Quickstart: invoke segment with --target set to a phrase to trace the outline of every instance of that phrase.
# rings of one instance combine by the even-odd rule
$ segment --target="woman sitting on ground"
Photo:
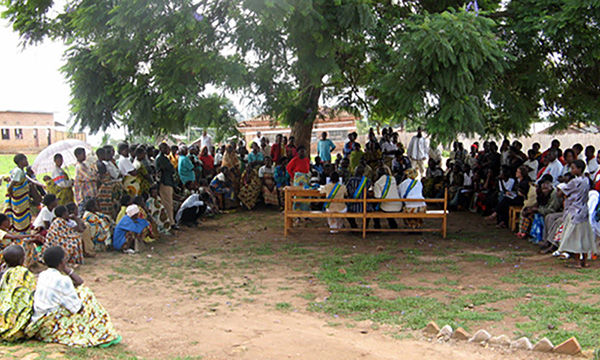
[[[83,220],[86,227],[90,229],[91,240],[92,240],[94,249],[100,251],[105,251],[107,247],[111,245],[111,231],[114,225],[112,219],[104,213],[100,212],[98,202],[93,199],[86,201],[85,207],[85,211],[83,215]]]
[[[233,202],[235,198],[234,185],[230,178],[229,167],[223,166],[220,171],[212,180],[210,184],[211,189],[213,190],[215,194],[220,194],[223,198],[223,205],[221,210],[225,210],[228,206],[227,201]]]
[[[69,219],[66,225],[73,229],[77,232],[81,234],[82,238],[82,244],[84,257],[88,257],[92,258],[96,257],[96,252],[92,238],[92,235],[90,227],[86,226],[85,222],[79,215],[79,207],[74,203],[70,203],[66,205],[66,207],[69,213]]]
[[[148,236],[150,224],[148,221],[139,218],[139,214],[140,210],[138,206],[133,204],[126,207],[126,214],[118,223],[113,234],[113,247],[117,250],[122,250],[127,253],[135,253],[137,245],[141,244],[144,238]]]
[[[104,347],[119,343],[122,339],[116,332],[108,314],[89,289],[83,285],[83,279],[67,266],[67,255],[61,246],[52,246],[45,250],[43,257],[48,269],[40,273],[33,302],[34,313],[25,331],[26,335],[45,342],[57,343],[69,346],[86,347],[100,346]]]
[[[43,240],[39,235],[17,234],[11,232],[11,222],[7,215],[0,213],[0,269],[3,265],[2,263],[3,255],[1,251],[12,245],[21,245],[25,250],[26,255],[25,262],[25,266],[30,267],[38,258],[35,248],[37,244],[42,244]]]
[[[42,201],[43,206],[41,210],[34,220],[32,227],[32,233],[45,235],[55,217],[54,210],[58,205],[58,201],[56,195],[52,194],[46,194]]]
[[[70,214],[65,206],[60,205],[54,210],[56,217],[49,228],[43,248],[47,249],[54,246],[62,246],[65,250],[67,255],[66,259],[68,263],[75,264],[84,264],[83,253],[82,234],[78,232],[67,223],[70,219]]]
[[[159,233],[165,235],[170,235],[170,231],[172,225],[168,216],[168,214],[165,208],[162,204],[159,197],[158,191],[158,187],[155,185],[150,188],[149,192],[149,196],[146,202],[147,209],[150,215],[154,220],[156,224]]]
[[[25,256],[25,250],[19,245],[10,245],[3,251],[4,261],[8,267],[2,276],[0,283],[0,318],[0,340],[5,341],[13,341],[21,339],[25,337],[23,331],[27,325],[33,313],[33,296],[36,284],[35,276],[24,266]]]

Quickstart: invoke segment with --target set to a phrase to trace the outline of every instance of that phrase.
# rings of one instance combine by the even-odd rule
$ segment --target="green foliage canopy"
[[[363,113],[378,121],[422,123],[437,140],[448,141],[460,134],[524,134],[532,122],[548,116],[559,128],[575,122],[600,122],[600,0],[556,0],[516,1],[484,0],[206,0],[79,0],[71,2],[63,9],[54,9],[51,0],[1,0],[6,9],[3,13],[28,46],[49,37],[63,39],[69,46],[64,69],[72,89],[72,108],[78,123],[98,132],[118,121],[140,133],[180,132],[187,126],[233,127],[235,120],[230,101],[210,93],[215,90],[242,91],[263,112],[289,124],[307,141],[320,103],[337,101],[337,107]]]

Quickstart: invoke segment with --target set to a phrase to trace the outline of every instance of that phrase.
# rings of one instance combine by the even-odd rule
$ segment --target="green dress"
[[[0,340],[5,341],[14,341],[25,337],[24,330],[30,320],[33,313],[33,296],[35,289],[36,283],[34,275],[26,268],[22,266],[17,266],[8,269],[5,273],[0,281]]]

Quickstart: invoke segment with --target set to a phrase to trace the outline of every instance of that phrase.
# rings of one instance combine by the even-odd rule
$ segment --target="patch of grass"
[[[311,253],[311,250],[304,248],[302,244],[294,243],[288,243],[282,246],[282,250],[283,250],[289,253],[287,254],[294,255],[302,255],[306,254]]]
[[[434,282],[435,285],[447,285],[454,286],[458,285],[459,282],[456,280],[450,280],[446,277],[445,276],[439,279]]]
[[[460,255],[463,260],[471,262],[483,262],[488,266],[494,266],[504,262],[504,259],[494,255],[482,254],[463,254],[461,255]]]
[[[513,284],[538,285],[543,285],[563,283],[577,283],[578,281],[589,280],[594,278],[591,274],[587,274],[582,272],[572,273],[561,272],[555,275],[547,275],[529,270],[519,270],[512,274],[498,278],[503,282]]]
[[[534,298],[527,302],[519,305],[516,308],[520,315],[528,317],[531,321],[522,323],[517,323],[516,326],[522,334],[527,334],[535,338],[547,337],[554,343],[559,343],[567,339],[572,336],[575,336],[584,348],[597,348],[600,344],[600,308],[595,305],[583,304],[572,302],[564,298],[555,298],[541,297],[539,298]],[[550,331],[547,325],[552,325],[554,328]]]
[[[305,299],[311,301],[315,299],[316,298],[316,294],[314,293],[302,293],[295,296]]]
[[[294,288],[288,287],[279,287],[278,286],[277,291],[286,291],[291,290]]]
[[[367,276],[375,271],[379,269],[380,265],[396,258],[388,254],[358,254],[350,257],[330,256],[325,258],[321,267],[318,273],[318,277],[327,283],[338,282],[365,282],[363,276]]]
[[[286,302],[280,302],[275,304],[275,309],[281,311],[288,311],[292,309],[292,305],[290,303]]]

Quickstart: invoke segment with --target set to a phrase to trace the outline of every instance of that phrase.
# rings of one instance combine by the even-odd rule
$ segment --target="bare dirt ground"
[[[566,338],[573,333],[584,332],[595,338],[595,327],[580,327],[569,319],[570,308],[555,319],[540,311],[540,317],[529,314],[535,302],[576,300],[577,306],[595,305],[600,299],[597,291],[584,291],[598,285],[597,261],[591,270],[577,271],[564,269],[557,260],[537,254],[536,247],[470,213],[452,214],[449,220],[449,238],[445,240],[436,234],[370,234],[366,240],[356,235],[317,233],[300,228],[287,239],[283,237],[282,216],[271,209],[251,212],[239,212],[204,221],[198,228],[188,228],[155,243],[143,253],[128,255],[112,252],[87,261],[78,271],[110,314],[123,339],[123,344],[109,350],[66,352],[68,358],[170,359],[450,359],[554,359],[571,357],[518,351],[453,341],[439,343],[424,337],[419,329],[428,321],[463,326],[472,333],[483,327],[495,335],[505,334],[514,339],[523,334],[539,340],[551,326],[559,332],[552,340]],[[348,280],[348,288],[365,287],[365,294],[352,295],[375,303],[362,302],[345,309],[346,298],[335,303],[335,283],[328,280],[331,276],[352,276],[358,256],[384,255],[374,271],[365,271],[361,281]],[[344,264],[327,272],[332,261],[348,261]],[[39,359],[48,358],[42,346]]]

